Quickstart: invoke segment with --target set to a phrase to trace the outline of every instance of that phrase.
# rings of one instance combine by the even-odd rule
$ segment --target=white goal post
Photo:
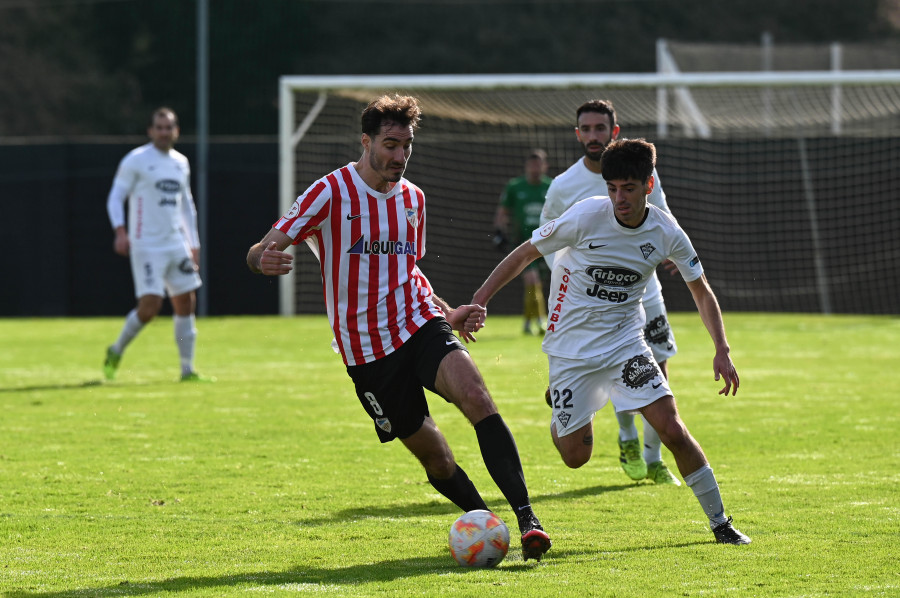
[[[574,122],[575,97],[608,97],[623,93],[624,101],[614,100],[622,122],[622,107],[631,111],[626,121],[629,137],[638,131],[655,141],[664,138],[713,138],[779,136],[796,140],[808,136],[835,135],[832,122],[836,115],[844,120],[844,131],[866,135],[899,135],[897,122],[900,111],[900,70],[866,70],[858,71],[799,71],[603,74],[509,74],[381,76],[377,75],[281,76],[279,83],[279,211],[285,214],[299,193],[314,180],[298,177],[298,149],[335,99],[352,99],[358,103],[379,93],[399,92],[441,100],[422,103],[425,114],[465,121],[467,111],[473,113],[472,122],[495,121],[506,127],[502,113],[515,103],[519,121],[530,117],[535,123],[564,129]],[[280,280],[280,314],[291,315],[297,310],[295,271]],[[827,275],[820,266],[815,286],[821,311],[831,312]],[[350,129],[332,127],[344,142],[353,145],[358,158],[358,122],[349,122]],[[538,95],[566,92],[552,101],[538,98],[534,107],[522,108],[516,98],[521,95],[526,103]],[[475,103],[455,98],[466,91],[477,96]],[[321,176],[347,161],[326,165],[316,176]],[[856,89],[858,93],[834,93],[836,89]],[[765,115],[758,108],[764,92]],[[803,190],[808,202],[814,201],[808,188]],[[298,107],[297,97],[306,96],[302,107]],[[809,181],[808,171],[798,178]],[[811,242],[820,243],[817,232]],[[644,129],[634,125],[643,120]],[[760,122],[768,123],[764,133]],[[495,105],[486,106],[493,96]]]

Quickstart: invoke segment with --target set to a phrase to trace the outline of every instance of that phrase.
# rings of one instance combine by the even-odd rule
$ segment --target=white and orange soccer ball
[[[473,510],[462,515],[451,526],[449,534],[449,548],[452,555],[459,564],[466,567],[476,567],[480,568],[495,567],[503,560],[509,549],[509,530],[505,523],[495,514],[486,510]]]

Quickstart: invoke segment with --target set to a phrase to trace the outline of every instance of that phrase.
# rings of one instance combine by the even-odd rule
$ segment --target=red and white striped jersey
[[[351,163],[314,182],[295,202],[287,213],[272,226],[294,239],[294,245],[306,239],[318,257],[327,312],[338,347],[347,365],[358,365],[380,359],[397,349],[428,320],[445,314],[434,304],[432,287],[415,262],[425,255],[425,200],[423,192],[403,177],[388,193],[380,193],[367,186]]]

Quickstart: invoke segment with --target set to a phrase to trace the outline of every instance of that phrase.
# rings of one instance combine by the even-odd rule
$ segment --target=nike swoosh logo
[[[607,244],[601,244],[595,245],[591,243],[589,243],[589,249],[593,249],[600,248],[607,246]]]
[[[659,382],[661,383],[651,385],[653,389],[658,389],[662,384],[662,382]]]
[[[361,217],[363,215],[361,214],[353,215],[347,214],[346,217],[347,220],[350,221],[354,220]]]
[[[449,345],[457,343],[456,339],[450,339],[452,340],[448,340],[444,343],[447,345]]]

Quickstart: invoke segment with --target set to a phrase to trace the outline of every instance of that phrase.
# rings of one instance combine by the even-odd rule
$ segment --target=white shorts
[[[621,346],[609,354],[590,358],[576,359],[549,356],[549,372],[551,399],[553,412],[551,423],[556,422],[557,435],[561,437],[573,433],[593,420],[595,413],[611,399],[616,411],[636,413],[639,409],[663,397],[672,395],[670,388],[648,346],[643,340]]]
[[[677,353],[677,348],[673,332],[668,321],[664,301],[657,301],[643,304],[646,316],[646,321],[644,329],[644,339],[651,348],[654,357],[658,363],[666,361]]]
[[[131,246],[130,257],[136,298],[148,295],[168,296],[176,296],[196,290],[202,283],[194,264],[190,249],[185,246],[156,249]]]

